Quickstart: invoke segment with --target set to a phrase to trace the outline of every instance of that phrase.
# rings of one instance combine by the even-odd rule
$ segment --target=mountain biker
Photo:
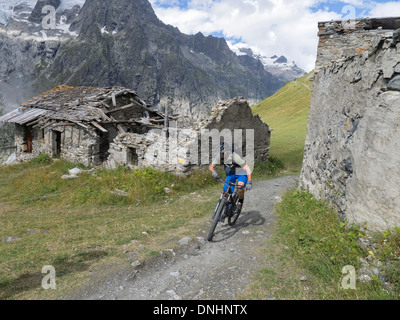
[[[232,183],[236,183],[238,180],[239,190],[239,201],[237,207],[236,205],[235,214],[240,213],[242,209],[244,201],[245,190],[249,192],[252,188],[252,173],[251,169],[244,159],[235,152],[234,148],[230,148],[228,143],[220,142],[219,155],[213,160],[211,165],[209,166],[209,170],[217,181],[222,182],[224,181],[218,174],[215,169],[218,164],[224,164],[227,177],[225,183],[224,188],[224,192],[226,192],[230,186],[228,182]],[[234,187],[232,184],[232,192],[234,191]]]

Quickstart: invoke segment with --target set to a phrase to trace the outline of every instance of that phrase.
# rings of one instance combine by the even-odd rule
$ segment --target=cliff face
[[[61,34],[51,30],[45,32],[47,39],[41,39],[36,35],[44,32],[24,26],[24,33],[18,32],[11,33],[9,28],[4,28],[0,39],[1,49],[6,61],[17,54],[17,64],[21,64],[21,69],[9,70],[14,67],[8,63],[0,63],[0,80],[3,79],[4,91],[9,87],[16,87],[13,78],[17,80],[17,85],[23,88],[23,94],[15,100],[24,100],[60,84],[94,86],[121,86],[134,89],[148,103],[162,109],[169,105],[181,114],[195,117],[213,107],[218,100],[242,96],[252,103],[261,100],[277,91],[285,83],[258,66],[255,61],[243,63],[229,48],[223,38],[205,37],[200,33],[192,36],[183,34],[176,28],[164,24],[156,16],[148,0],[107,0],[103,1],[87,0],[81,9],[74,9],[77,15],[70,14],[71,10],[64,13],[57,11],[57,25],[63,28]],[[58,4],[59,0],[38,1],[35,9],[28,19],[37,22],[38,7],[51,2]],[[22,25],[13,21],[12,28],[21,31]]]
[[[300,181],[301,186],[311,192],[318,198],[326,200],[338,209],[343,218],[371,230],[380,231],[400,226],[400,121],[400,42],[399,37],[400,19],[374,19],[357,21],[355,26],[346,26],[340,22],[320,23],[320,41],[311,104],[303,167]]]
[[[0,32],[0,106],[4,107],[6,113],[16,108],[21,103],[34,95],[34,93],[48,87],[46,84],[52,81],[47,80],[45,84],[37,86],[36,78],[53,60],[61,44],[61,40],[53,39],[55,40],[39,41],[33,37],[20,37],[11,32],[7,33]]]

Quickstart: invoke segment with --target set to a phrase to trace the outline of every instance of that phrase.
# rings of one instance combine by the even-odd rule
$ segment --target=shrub
[[[52,158],[49,155],[42,153],[35,158],[31,161],[32,163],[37,164],[48,164],[52,162]]]
[[[258,178],[262,178],[270,176],[272,176],[279,173],[281,170],[285,169],[285,166],[283,162],[277,157],[273,155],[270,155],[268,161],[266,162],[256,162],[255,165],[253,173],[254,177]]]

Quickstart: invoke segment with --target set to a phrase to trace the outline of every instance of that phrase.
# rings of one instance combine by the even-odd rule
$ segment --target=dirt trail
[[[161,256],[137,271],[131,270],[121,271],[100,284],[98,282],[81,290],[73,299],[80,299],[167,300],[207,300],[211,299],[222,300],[228,300],[235,299],[251,281],[253,276],[265,263],[265,258],[261,256],[259,248],[265,246],[267,240],[271,237],[274,218],[273,212],[274,205],[284,191],[297,186],[298,182],[298,176],[289,176],[271,180],[256,182],[253,190],[247,193],[243,213],[234,228],[230,227],[226,224],[217,227],[213,243],[204,241],[210,224],[204,225],[203,232],[192,239],[182,239],[180,248],[175,251],[171,250],[164,251]]]

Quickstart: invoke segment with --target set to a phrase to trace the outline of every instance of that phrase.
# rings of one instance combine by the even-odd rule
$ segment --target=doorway
[[[110,144],[110,140],[109,133],[105,133],[98,130],[99,142],[99,163],[101,163],[107,160],[109,155]]]
[[[26,152],[28,153],[32,153],[33,151],[33,135],[31,129],[28,127],[26,127],[26,133],[25,137],[27,148]]]
[[[61,153],[61,132],[55,131],[53,131],[53,157],[58,158],[60,157]]]
[[[127,160],[128,164],[135,166],[137,166],[139,163],[139,159],[137,151],[137,149],[133,148],[128,148],[128,158]]]

